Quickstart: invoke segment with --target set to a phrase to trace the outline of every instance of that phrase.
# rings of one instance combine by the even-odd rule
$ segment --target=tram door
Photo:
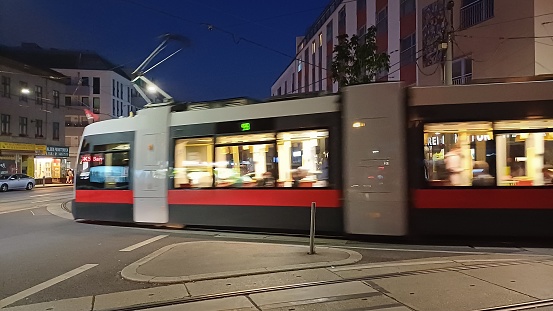
[[[163,106],[161,107],[143,109],[136,117],[138,123],[139,123],[135,142],[134,153],[135,162],[133,179],[134,189],[134,204],[133,217],[135,222],[152,223],[168,223],[167,182],[168,160],[168,126],[170,111],[170,107]]]
[[[407,172],[405,160],[405,140],[403,90],[401,83],[391,82],[353,86],[344,89],[343,111],[344,129],[343,152],[344,222],[345,231],[352,234],[389,235],[401,236],[407,234]]]

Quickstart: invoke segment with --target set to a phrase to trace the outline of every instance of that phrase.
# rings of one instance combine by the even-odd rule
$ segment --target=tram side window
[[[274,133],[265,133],[263,134],[253,134],[217,137],[215,152],[215,183],[216,187],[236,187],[242,188],[265,187],[275,187],[278,176],[275,137]]]
[[[77,172],[75,177],[77,189],[89,190],[108,189],[129,189],[129,167],[130,155],[129,151],[120,151],[118,152],[92,153],[86,153],[80,154]]]
[[[430,186],[494,186],[496,182],[496,168],[495,143],[493,139],[492,122],[465,122],[463,123],[442,123],[426,124],[424,130],[424,154],[425,176]]]
[[[279,168],[279,179],[277,183],[279,187],[324,187],[328,186],[329,170],[328,163],[329,133],[327,130],[322,129],[318,130],[300,131],[278,133],[277,137]]]
[[[553,185],[553,132],[546,130],[553,128],[553,120],[521,120],[519,121],[502,121],[494,123],[494,129],[500,133],[496,134],[495,139],[497,143],[497,160],[498,182],[498,186],[536,186]]]
[[[213,138],[192,138],[190,139],[177,139],[175,145],[174,188],[205,188],[212,187],[213,183]]]

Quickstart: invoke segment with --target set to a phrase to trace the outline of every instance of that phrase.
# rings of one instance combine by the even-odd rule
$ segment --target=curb
[[[317,247],[316,250],[327,249],[339,250],[350,255],[347,259],[336,261],[323,261],[315,263],[307,263],[292,265],[287,265],[278,267],[251,269],[235,271],[200,274],[186,276],[164,277],[144,275],[137,272],[140,267],[155,258],[177,246],[192,243],[221,243],[221,241],[194,241],[188,242],[178,243],[166,246],[144,257],[124,268],[121,272],[121,276],[125,279],[132,281],[152,283],[159,283],[166,284],[188,282],[243,276],[289,271],[331,267],[347,265],[355,263],[362,259],[362,254],[351,250],[331,247]],[[272,244],[275,245],[280,245],[288,247],[299,247],[304,248],[305,246],[290,245],[284,244]],[[231,243],[250,244],[260,244],[249,242],[233,242]]]

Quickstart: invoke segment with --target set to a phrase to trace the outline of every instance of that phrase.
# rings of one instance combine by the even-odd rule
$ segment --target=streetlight
[[[21,91],[22,94],[27,94],[25,95],[30,94],[30,89],[26,88],[22,88]]]

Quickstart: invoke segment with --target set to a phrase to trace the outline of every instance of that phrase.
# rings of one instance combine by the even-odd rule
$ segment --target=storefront
[[[34,163],[35,155],[43,153],[45,154],[46,150],[46,145],[40,145],[20,143],[6,142],[0,142],[0,174],[9,174],[18,173],[27,174],[32,176],[34,171]]]
[[[45,183],[65,183],[66,180],[67,170],[70,166],[70,162],[67,160],[69,156],[69,148],[60,146],[44,146],[45,147],[43,155],[37,155],[34,161],[35,165],[35,170],[34,177],[40,179],[44,179]]]

